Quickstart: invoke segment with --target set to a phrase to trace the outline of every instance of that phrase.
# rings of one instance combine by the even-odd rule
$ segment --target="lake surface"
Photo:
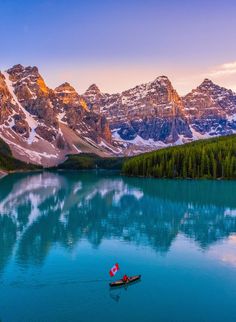
[[[110,321],[179,321],[236,322],[236,182],[224,181],[184,181],[126,178],[110,172],[44,172],[31,174],[16,174],[3,178],[0,182],[0,322],[15,322],[42,321],[46,322],[75,321]],[[142,274],[142,281],[126,288],[109,290],[109,270],[117,261],[120,265],[122,274],[126,273],[129,275]]]

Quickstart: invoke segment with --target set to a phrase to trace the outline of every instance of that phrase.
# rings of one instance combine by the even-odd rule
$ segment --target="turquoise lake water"
[[[29,174],[16,174],[3,178],[0,182],[0,322],[23,322],[106,321],[169,321],[188,322],[192,321],[227,322],[236,322],[236,181],[183,181],[130,178],[121,177],[115,173],[103,172],[45,172]],[[142,281],[126,288],[109,290],[109,270],[117,261],[122,271],[117,277],[125,273],[129,275],[142,274]]]

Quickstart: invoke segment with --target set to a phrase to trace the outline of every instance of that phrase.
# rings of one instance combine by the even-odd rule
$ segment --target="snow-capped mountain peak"
[[[60,85],[61,86],[56,87],[54,91],[57,93],[74,93],[77,91],[67,82],[64,83]]]
[[[109,155],[131,155],[171,145],[184,143],[195,139],[236,133],[236,94],[232,91],[214,84],[211,80],[206,79],[197,87],[184,97],[179,96],[167,76],[160,76],[150,82],[141,84],[120,93],[112,94],[102,93],[96,84],[92,84],[82,96],[67,81],[53,90],[47,86],[37,67],[17,65],[0,74],[0,135],[10,146],[14,155],[20,159],[49,166],[62,161],[68,153],[91,152],[104,156]]]
[[[218,135],[225,135],[234,133],[236,129],[236,124],[234,120],[236,119],[236,94],[232,91],[215,84],[209,79],[205,79],[198,87],[184,97],[183,100],[185,108],[185,112],[188,116],[189,121],[194,131],[198,132],[201,135],[205,135],[206,137]]]
[[[89,87],[84,94],[84,95],[95,94],[100,94],[101,92],[97,85],[95,84],[90,85]]]
[[[91,111],[90,111],[85,101],[75,90],[69,83],[65,83],[53,90],[48,87],[39,72],[37,67],[25,67],[19,64],[0,74],[0,137],[9,144],[14,156],[25,161],[42,164],[46,166],[56,164],[64,159],[68,153],[77,153],[81,150],[77,147],[78,141],[88,151],[92,150],[96,153],[104,155],[110,155],[109,145],[111,142],[111,133],[106,118]],[[98,145],[103,141],[103,146]]]

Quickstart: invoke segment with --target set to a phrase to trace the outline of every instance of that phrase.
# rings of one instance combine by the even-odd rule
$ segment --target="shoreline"
[[[0,171],[0,179],[1,179],[8,175],[8,172],[1,170]]]
[[[0,180],[4,178],[6,176],[10,174],[19,173],[25,173],[38,172],[43,171],[46,169],[41,169],[29,170],[25,170],[21,169],[23,170],[11,170],[7,171],[3,170],[0,170]]]
[[[159,180],[171,180],[175,181],[175,180],[200,181],[205,181],[203,180],[210,181],[236,181],[236,178],[226,178],[222,177],[216,178],[206,178],[202,177],[198,178],[193,178],[173,177],[170,178],[166,177],[142,176],[140,175],[129,175],[124,173],[119,170],[115,169],[101,169],[103,168],[95,169],[80,169],[70,168],[66,169],[50,168],[42,168],[44,169],[26,170],[9,170],[11,171],[0,170],[0,180],[7,176],[7,175],[17,173],[32,173],[45,171],[54,172],[74,171],[83,172],[105,171],[112,172],[119,172],[120,176],[122,176],[128,178],[150,179]]]

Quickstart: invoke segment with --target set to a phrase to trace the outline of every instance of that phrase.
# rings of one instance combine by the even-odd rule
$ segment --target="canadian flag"
[[[116,274],[119,269],[119,266],[117,262],[111,269],[109,272],[110,276],[112,277]]]

